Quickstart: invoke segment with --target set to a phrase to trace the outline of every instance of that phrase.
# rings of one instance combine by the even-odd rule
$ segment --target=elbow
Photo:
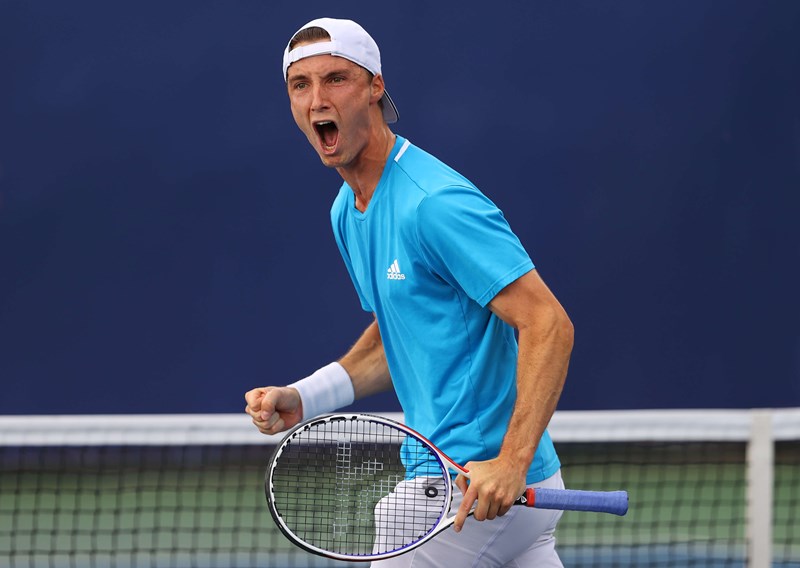
[[[548,316],[545,319],[544,324],[545,336],[549,337],[551,344],[560,351],[568,356],[570,355],[574,344],[574,325],[566,312],[560,304],[550,305]]]
[[[570,318],[560,305],[551,305],[549,309],[541,310],[525,325],[517,326],[520,333],[520,340],[524,337],[538,344],[546,344],[568,356],[571,352],[574,344],[574,326]]]
[[[550,344],[556,353],[560,353],[563,358],[568,361],[571,356],[574,343],[574,325],[568,316],[563,311],[551,322],[548,335],[550,339]]]
[[[573,323],[566,313],[562,311],[562,317],[559,318],[558,329],[558,334],[567,351],[571,352],[574,342],[574,334],[575,332]]]

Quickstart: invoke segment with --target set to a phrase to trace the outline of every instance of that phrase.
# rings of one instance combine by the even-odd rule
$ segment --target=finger
[[[508,499],[507,496],[501,493],[492,494],[486,514],[486,519],[492,520],[507,513],[510,508],[514,503]]]
[[[488,516],[492,510],[491,508],[492,502],[487,495],[482,496],[478,495],[476,504],[473,512],[473,516],[476,520],[480,521],[484,521],[488,518],[495,518],[493,517],[488,517]]]
[[[272,435],[283,431],[285,427],[285,423],[278,413],[274,413],[269,423],[257,417],[253,417],[252,422],[262,434]]]
[[[249,405],[245,407],[244,412],[253,418],[254,422],[257,420],[262,421],[261,417],[261,413],[260,409],[256,410],[255,410],[250,406]]]
[[[263,432],[269,435],[273,435],[283,431],[285,428],[285,421],[281,418],[279,414],[275,413],[273,416],[277,419],[269,426],[265,426]]]
[[[464,493],[464,497],[455,517],[454,526],[453,524],[455,532],[460,532],[467,517],[475,502],[477,496],[477,492],[469,489]]]
[[[260,406],[259,407],[261,420],[268,421],[274,416],[278,416],[278,412],[276,412],[281,406],[282,393],[283,389],[277,388],[266,389],[263,397],[259,401]]]
[[[268,429],[272,429],[279,424],[277,422],[282,422],[282,418],[278,412],[274,412],[270,414],[264,421],[264,427]]]
[[[492,500],[489,505],[486,512],[485,519],[488,520],[494,520],[496,517],[504,515],[506,511],[503,511],[503,507],[501,502],[497,500]]]
[[[461,491],[462,495],[465,494],[468,488],[468,483],[467,479],[464,475],[459,473],[455,479],[455,483],[459,490]]]
[[[269,412],[292,410],[296,404],[293,400],[292,395],[292,389],[284,387],[270,387],[265,390],[264,397],[260,400],[261,410]]]
[[[504,506],[500,507],[497,513],[497,516],[501,517],[508,513],[511,508],[511,505],[507,505],[509,506]]]
[[[255,412],[259,411],[261,406],[261,400],[265,393],[265,388],[257,388],[249,391],[245,394],[245,398],[247,403],[247,408]]]

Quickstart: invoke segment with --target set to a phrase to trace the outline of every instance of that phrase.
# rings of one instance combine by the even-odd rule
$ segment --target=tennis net
[[[344,565],[308,554],[294,547],[280,534],[266,508],[263,492],[263,471],[278,437],[260,436],[245,415],[140,415],[132,416],[0,416],[0,563],[12,567],[154,566],[161,567],[307,567]],[[558,548],[565,566],[576,567],[800,567],[800,408],[768,411],[691,410],[667,411],[558,412],[549,428],[563,462],[564,479],[569,488],[597,490],[628,489],[631,509],[626,517],[566,512],[557,530]]]

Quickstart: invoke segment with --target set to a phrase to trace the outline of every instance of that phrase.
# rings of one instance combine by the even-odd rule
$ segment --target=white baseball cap
[[[290,51],[288,43],[284,52],[283,61],[283,76],[286,81],[289,66],[293,63],[304,58],[318,55],[327,54],[347,59],[361,66],[374,75],[381,74],[381,65],[379,48],[374,40],[360,25],[353,21],[344,19],[321,18],[309,22],[299,29],[292,37],[306,28],[317,27],[324,29],[330,35],[331,40],[298,46]],[[399,117],[397,109],[388,92],[384,91],[383,99],[383,116],[387,123],[396,123]]]

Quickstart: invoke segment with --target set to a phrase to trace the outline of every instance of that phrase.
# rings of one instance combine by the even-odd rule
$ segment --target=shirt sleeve
[[[501,212],[494,203],[474,187],[447,187],[425,197],[417,207],[418,218],[417,234],[422,254],[432,271],[455,287],[460,287],[473,300],[485,307],[500,290],[534,268],[533,262]]]

